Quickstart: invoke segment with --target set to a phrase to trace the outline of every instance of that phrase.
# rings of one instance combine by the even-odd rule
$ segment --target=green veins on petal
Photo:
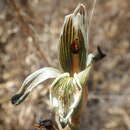
[[[53,107],[56,108],[56,112],[58,113],[60,119],[59,120],[60,122],[65,124],[67,123],[69,118],[70,118],[74,111],[74,110],[79,103],[81,98],[82,92],[82,88],[79,82],[79,79],[74,77],[70,77],[69,73],[65,73],[63,74],[62,74],[58,77],[57,77],[52,84],[50,92],[50,100]]]
[[[29,94],[30,92],[40,84],[48,79],[55,78],[61,74],[62,73],[58,70],[50,67],[46,67],[41,69],[40,69],[34,72],[27,77],[24,81],[21,88],[19,90],[16,94],[17,95],[14,95],[11,99],[12,103],[16,105],[20,104]]]
[[[65,18],[61,33],[59,41],[59,58],[60,64],[64,72],[71,72],[73,68],[73,55],[77,54],[79,56],[78,61],[79,59],[79,69],[81,70],[85,69],[86,65],[86,57],[88,48],[87,41],[87,33],[85,27],[86,29],[85,18],[86,18],[85,9],[84,5],[80,4],[79,4],[72,14],[67,15]]]

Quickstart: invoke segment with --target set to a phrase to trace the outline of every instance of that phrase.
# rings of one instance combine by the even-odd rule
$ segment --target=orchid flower
[[[86,85],[87,80],[92,67],[97,58],[97,55],[92,54],[88,54],[88,49],[86,25],[86,16],[85,7],[83,4],[79,4],[72,14],[67,15],[65,18],[64,22],[60,36],[59,43],[59,59],[62,70],[59,70],[55,68],[47,67],[42,68],[29,75],[25,80],[22,85],[22,86],[18,92],[11,99],[13,104],[17,105],[21,103],[30,93],[35,88],[40,84],[44,82],[45,80],[53,78],[54,80],[50,88],[50,102],[52,106],[55,110],[59,118],[59,121],[63,129],[67,125],[69,121],[69,120],[73,115],[75,111],[78,107],[82,99],[83,89]]]

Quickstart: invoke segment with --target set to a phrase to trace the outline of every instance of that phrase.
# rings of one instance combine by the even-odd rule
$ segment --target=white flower
[[[50,90],[50,99],[51,105],[55,108],[57,115],[58,113],[60,123],[62,127],[65,127],[76,109],[78,109],[78,104],[79,106],[82,97],[83,89],[85,86],[91,69],[94,62],[95,61],[101,56],[103,57],[104,55],[98,47],[98,51],[101,53],[96,56],[92,54],[86,55],[88,54],[87,50],[88,50],[87,36],[85,20],[86,18],[85,12],[85,8],[83,4],[79,4],[72,14],[69,15],[65,17],[65,21],[61,32],[59,44],[59,58],[61,66],[63,70],[63,71],[58,70],[54,68],[48,67],[43,68],[38,70],[27,77],[23,83],[22,86],[18,92],[13,96],[11,100],[13,104],[17,105],[21,103],[29,94],[31,91],[46,80],[51,78],[55,78],[55,79],[52,84]]]

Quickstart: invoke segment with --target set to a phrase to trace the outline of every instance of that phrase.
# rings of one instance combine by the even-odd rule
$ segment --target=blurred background
[[[86,23],[89,19],[92,8],[93,0],[21,0],[0,0],[0,130],[34,130],[33,126],[40,120],[50,119],[51,111],[49,105],[49,95],[48,88],[50,81],[43,85],[43,84],[33,91],[23,103],[17,106],[11,105],[10,98],[17,92],[26,76],[38,69],[42,67],[49,66],[59,68],[58,57],[58,48],[57,50],[58,41],[62,25],[64,20],[64,16],[70,13],[74,10],[78,3],[82,2],[86,5],[88,17]],[[88,103],[86,107],[86,112],[81,122],[82,130],[130,130],[130,57],[130,0],[97,0],[97,2],[90,30],[89,39],[89,52],[94,52],[99,44],[103,50],[108,56],[95,65],[88,81],[89,91]]]

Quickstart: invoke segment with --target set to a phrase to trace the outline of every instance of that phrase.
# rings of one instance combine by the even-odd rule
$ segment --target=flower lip
[[[72,78],[69,73],[64,73],[62,74],[54,80],[51,86],[50,93],[50,98],[51,104],[55,109],[57,112],[59,116],[59,120],[62,127],[63,129],[66,126],[70,118],[74,113],[81,100],[82,91],[82,87],[80,83],[78,75],[77,76],[76,72]]]

